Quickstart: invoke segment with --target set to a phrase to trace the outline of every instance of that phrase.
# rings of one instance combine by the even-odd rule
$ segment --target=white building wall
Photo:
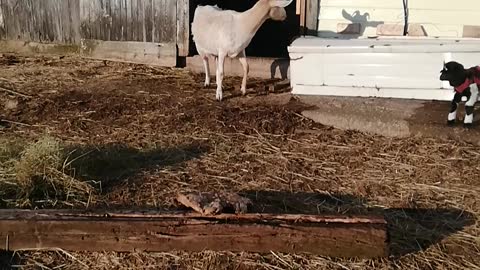
[[[321,0],[318,25],[319,37],[362,37],[403,35],[404,21],[404,11],[403,0]],[[408,10],[409,14],[408,23],[411,31],[410,35],[419,36],[444,37],[480,37],[480,2],[476,0],[408,0]],[[344,29],[346,24],[359,24],[360,27],[353,25],[349,29],[361,28],[356,33],[338,34]]]

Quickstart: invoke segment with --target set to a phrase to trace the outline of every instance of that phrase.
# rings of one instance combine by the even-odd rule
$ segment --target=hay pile
[[[12,206],[23,207],[41,204],[43,207],[49,205],[51,206],[65,202],[68,206],[70,201],[82,202],[86,202],[90,201],[90,196],[94,194],[94,187],[87,183],[76,179],[67,173],[70,168],[70,163],[68,159],[67,154],[63,148],[60,141],[50,136],[46,135],[33,142],[22,141],[10,139],[5,139],[1,141],[2,145],[0,149],[0,186],[2,191],[7,193],[5,197],[11,197],[16,199],[4,200]]]

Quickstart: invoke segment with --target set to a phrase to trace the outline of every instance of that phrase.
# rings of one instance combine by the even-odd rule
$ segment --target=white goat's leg
[[[456,120],[458,104],[459,104],[462,98],[462,94],[457,93],[456,92],[452,101],[451,100],[451,105],[449,114],[448,115],[448,119],[447,124],[450,125],[450,126],[455,124],[455,120]]]
[[[243,78],[241,88],[242,95],[245,95],[246,93],[247,78],[249,70],[249,66],[247,60],[245,52],[245,49],[243,52],[239,54],[239,60],[242,65],[243,69]]]
[[[452,101],[451,104],[451,108],[447,118],[447,122],[449,125],[453,125],[455,123],[457,111],[458,105],[455,101]]]
[[[222,82],[223,82],[224,70],[224,63],[226,56],[226,54],[224,54],[220,53],[218,56],[216,74],[216,84],[217,82],[216,98],[219,102],[220,101],[223,99]]]
[[[201,56],[202,58],[205,71],[205,79],[204,86],[207,87],[210,85],[210,73],[209,62],[208,55],[203,55]]]
[[[469,98],[465,104],[465,112],[464,125],[469,126],[471,126],[473,122],[473,116],[474,106],[478,98],[478,91],[479,93],[478,87],[476,84],[472,84],[470,87],[471,94]]]

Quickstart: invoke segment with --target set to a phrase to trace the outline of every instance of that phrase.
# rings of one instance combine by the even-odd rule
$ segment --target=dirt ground
[[[377,260],[336,259],[304,254],[260,254],[204,251],[199,253],[172,252],[168,253],[96,253],[36,250],[2,254],[2,264],[26,269],[480,269],[478,257],[480,250],[480,203],[480,147],[465,142],[419,136],[402,138],[390,138],[351,131],[344,131],[316,124],[300,114],[309,107],[287,93],[265,93],[269,81],[250,78],[248,96],[240,97],[240,78],[226,77],[224,102],[215,101],[215,89],[203,89],[203,75],[190,73],[184,70],[88,60],[71,57],[30,57],[18,55],[3,55],[0,59],[0,135],[4,141],[33,141],[47,134],[58,139],[69,148],[84,153],[84,162],[70,174],[76,179],[90,183],[97,190],[89,200],[31,197],[21,204],[16,193],[1,192],[1,207],[92,207],[161,208],[178,206],[174,199],[178,190],[216,191],[223,190],[234,191],[253,198],[257,211],[274,211],[282,213],[349,213],[384,212],[388,221],[391,238],[391,257]]]

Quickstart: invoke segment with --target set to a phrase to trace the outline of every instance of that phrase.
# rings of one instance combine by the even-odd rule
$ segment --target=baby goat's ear
[[[271,7],[279,7],[284,8],[291,4],[294,1],[292,0],[270,0],[269,3]]]
[[[443,61],[443,68],[440,72],[440,73],[445,72],[447,72],[448,71],[446,65],[445,61]]]

